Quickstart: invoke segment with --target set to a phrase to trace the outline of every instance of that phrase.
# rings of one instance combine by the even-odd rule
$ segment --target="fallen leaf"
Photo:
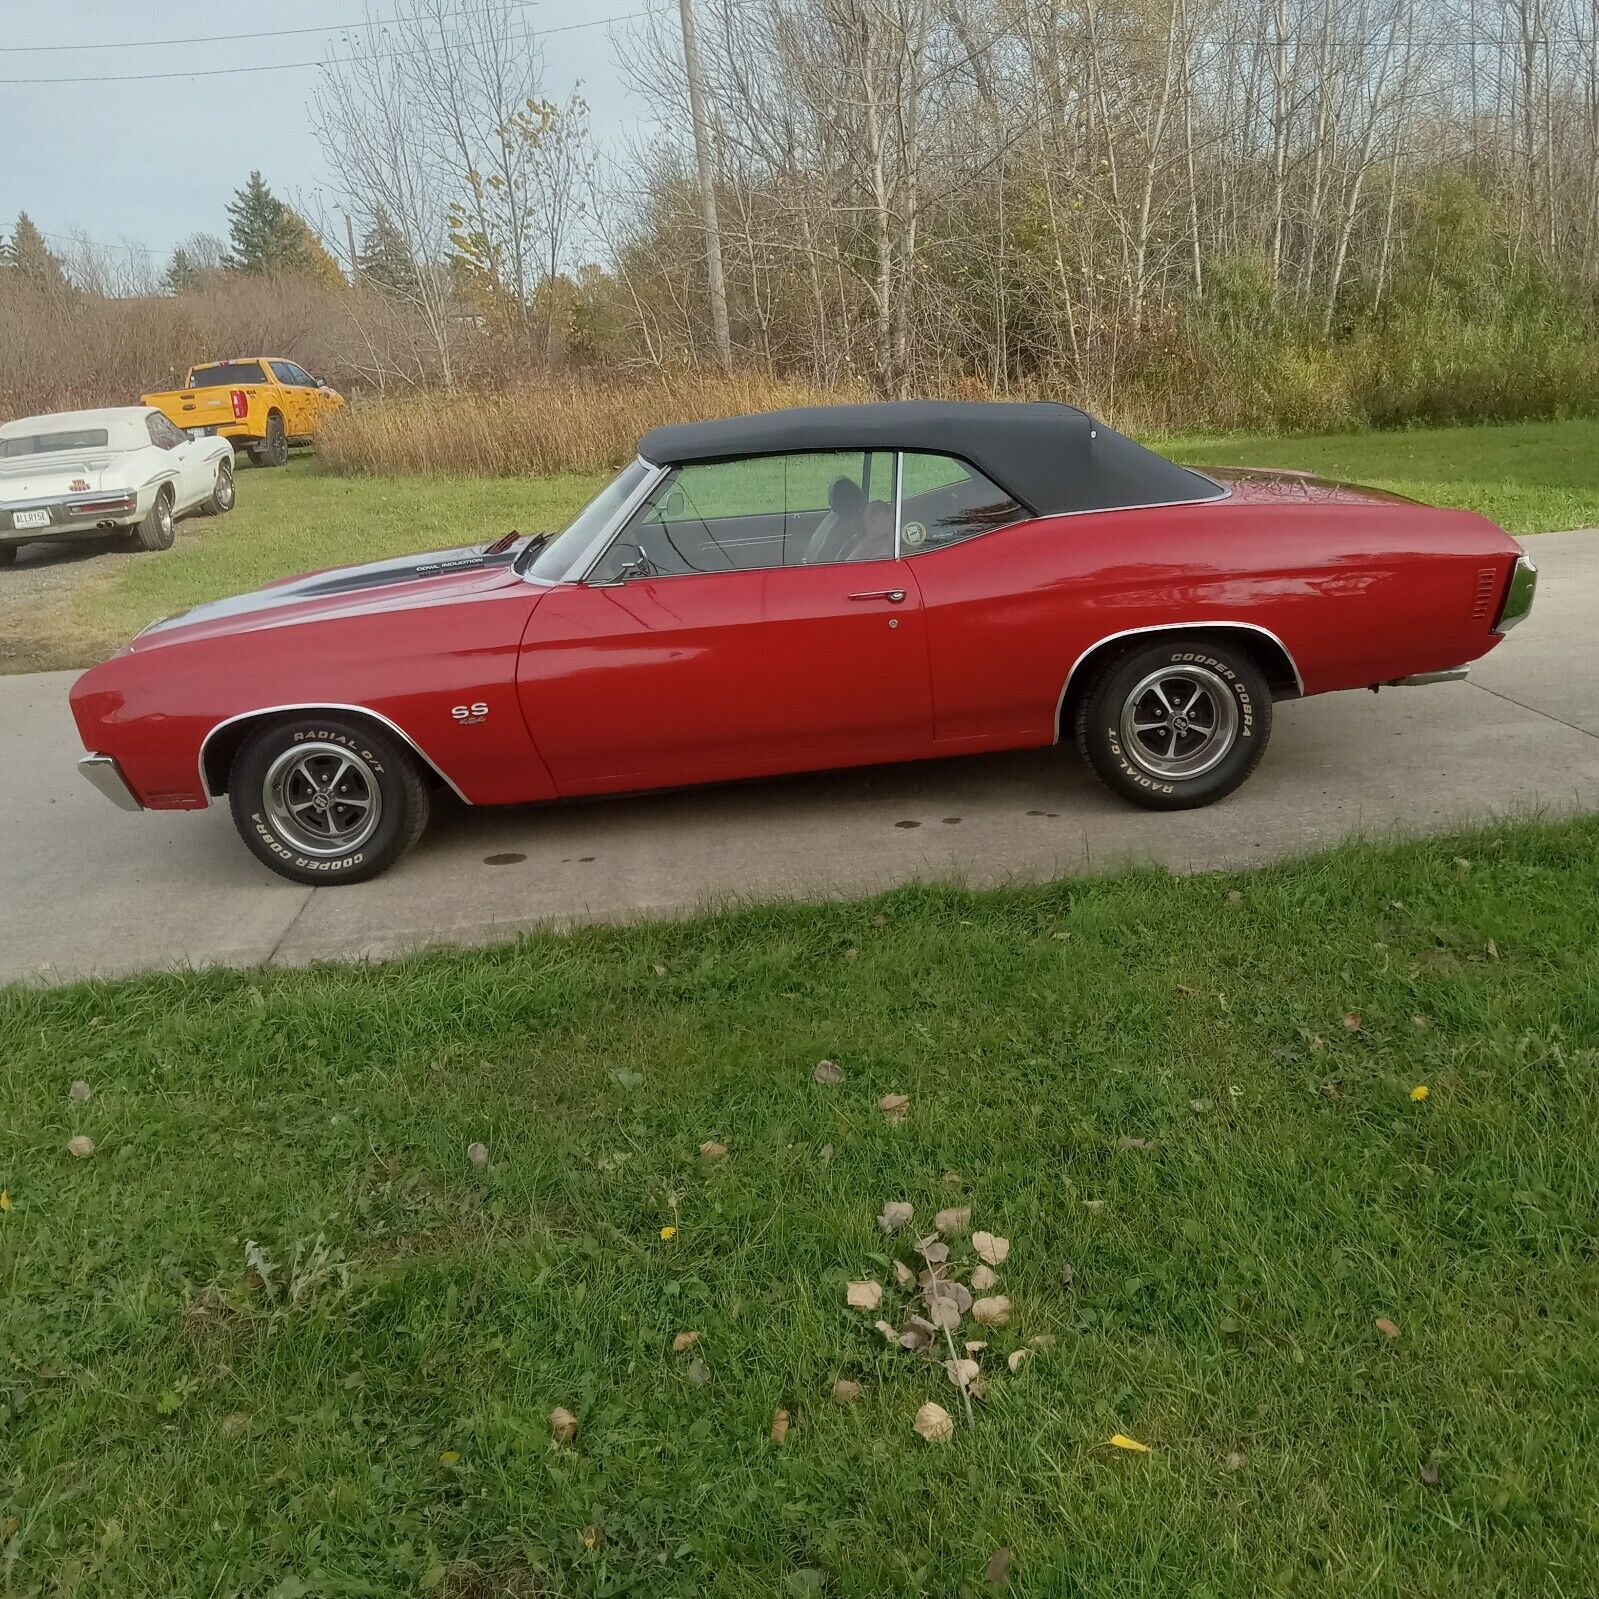
[[[790,1420],[788,1410],[779,1407],[774,1413],[770,1429],[770,1437],[773,1442],[780,1445],[785,1442],[789,1430]]]
[[[1358,1013],[1346,1013],[1342,1020],[1344,1028],[1351,1033],[1361,1031],[1362,1020]]]
[[[489,1152],[487,1146],[480,1142],[472,1142],[466,1150],[468,1161],[476,1168],[481,1170],[486,1167],[489,1162]]]
[[[982,1231],[972,1234],[972,1245],[980,1260],[992,1267],[1003,1265],[1010,1254],[1010,1239]]]
[[[885,1339],[891,1345],[898,1346],[900,1339],[899,1330],[885,1320],[880,1319],[874,1323],[874,1327]]]
[[[701,1357],[696,1356],[689,1364],[686,1374],[689,1381],[696,1386],[704,1386],[710,1381],[710,1374],[707,1366]]]
[[[559,1445],[568,1446],[575,1440],[579,1426],[578,1419],[567,1409],[557,1406],[549,1413],[549,1422],[552,1439]]]
[[[941,1278],[929,1274],[929,1279],[924,1288],[924,1298],[929,1305],[942,1300],[952,1303],[962,1316],[969,1311],[973,1302],[973,1295],[967,1286],[951,1279]]]
[[[974,1300],[971,1312],[974,1319],[985,1326],[1003,1326],[1008,1322],[1011,1310],[1011,1302],[1007,1296],[1001,1295]]]
[[[1380,1332],[1390,1339],[1400,1337],[1400,1327],[1390,1319],[1385,1317],[1380,1317],[1375,1319],[1375,1325]]]
[[[1242,902],[1244,896],[1241,891],[1235,889],[1227,891],[1226,899],[1229,904],[1237,904]]]
[[[928,1348],[933,1341],[937,1329],[931,1321],[924,1317],[913,1316],[908,1319],[898,1335],[898,1342],[901,1348],[910,1352],[919,1352]]]
[[[251,1419],[245,1412],[232,1412],[222,1417],[219,1423],[219,1430],[226,1436],[232,1437],[238,1436],[247,1430]]]
[[[1069,1263],[1063,1263],[1060,1273],[1060,1281],[1062,1286],[1068,1288],[1072,1286],[1075,1276],[1074,1267]]]
[[[93,1139],[85,1135],[77,1135],[69,1140],[67,1147],[70,1154],[76,1158],[83,1159],[93,1155],[96,1147]]]
[[[1002,1546],[996,1549],[985,1564],[983,1571],[983,1580],[989,1584],[1001,1587],[1008,1586],[1008,1566],[1010,1555],[1008,1548]]]
[[[713,1140],[708,1140],[699,1145],[699,1153],[702,1158],[711,1161],[719,1160],[727,1154],[727,1146]]]
[[[1107,1202],[1101,1198],[1095,1198],[1093,1199],[1085,1199],[1083,1202],[1085,1208],[1093,1212],[1104,1211]]]
[[[908,1112],[909,1102],[908,1096],[903,1094],[885,1094],[879,1101],[879,1108],[888,1122],[894,1125],[902,1123],[905,1119]]]
[[[949,1250],[948,1245],[931,1236],[919,1241],[917,1247],[918,1252],[929,1266],[935,1267],[945,1264],[949,1258]]]
[[[1245,1453],[1239,1449],[1233,1449],[1226,1457],[1224,1464],[1226,1471],[1235,1472],[1241,1469],[1246,1461]]]
[[[1470,870],[1472,863],[1469,858],[1461,857],[1455,857],[1453,863],[1458,871],[1465,872]]]
[[[1209,1112],[1213,1107],[1213,1101],[1208,1098],[1195,1098],[1190,1101],[1191,1109],[1200,1114]]]
[[[1053,1348],[1057,1342],[1054,1334],[1037,1334],[1028,1338],[1027,1342],[1029,1347],[1038,1350],[1047,1350]]]
[[[970,1286],[973,1291],[980,1294],[997,1285],[999,1281],[998,1275],[986,1264],[980,1264],[970,1273]]]
[[[1151,1151],[1155,1148],[1154,1142],[1147,1138],[1124,1135],[1118,1139],[1118,1146],[1121,1150],[1146,1152]]]
[[[863,1390],[861,1384],[846,1378],[839,1378],[834,1384],[831,1397],[837,1405],[850,1405],[860,1398]]]
[[[642,1087],[645,1080],[643,1074],[635,1069],[625,1068],[620,1068],[611,1070],[610,1075],[617,1084],[625,1090],[632,1091]]]
[[[10,1198],[8,1190],[4,1188],[0,1188],[0,1212],[10,1212],[13,1208],[13,1204]]]
[[[847,1287],[847,1303],[850,1309],[869,1310],[877,1308],[883,1293],[882,1285],[874,1280],[848,1282]]]
[[[582,1529],[581,1536],[582,1545],[587,1549],[593,1550],[600,1544],[602,1536],[600,1529],[593,1525],[587,1525]]]
[[[824,1059],[817,1064],[812,1073],[813,1080],[819,1084],[830,1085],[842,1082],[846,1076],[843,1070],[831,1060]]]
[[[944,1361],[944,1368],[952,1383],[959,1387],[964,1388],[980,1375],[980,1365],[974,1358],[956,1358]]]
[[[677,1229],[673,1224],[660,1227],[659,1234],[662,1241],[669,1241],[675,1237],[677,1233]]]
[[[1440,1486],[1441,1476],[1440,1471],[1437,1465],[1429,1462],[1421,1464],[1419,1468],[1420,1481],[1431,1489]]]
[[[847,960],[852,961],[858,958],[859,953],[858,948],[852,946],[845,949],[843,958]]]
[[[1007,1357],[1007,1364],[1011,1373],[1015,1374],[1021,1366],[1032,1354],[1031,1350],[1023,1348],[1011,1352]]]
[[[823,1145],[818,1155],[824,1164],[831,1162],[834,1157],[834,1147],[830,1142]]]
[[[952,1331],[959,1327],[962,1313],[952,1298],[941,1296],[933,1301],[929,1311],[929,1318],[938,1329]]]
[[[942,1176],[942,1181],[947,1185],[959,1188],[965,1180],[960,1172],[951,1170],[945,1172]]]
[[[971,1214],[970,1207],[951,1207],[938,1212],[935,1218],[935,1228],[938,1233],[947,1237],[963,1235],[969,1230]]]
[[[438,1460],[441,1465],[450,1466],[458,1463],[461,1457],[459,1452],[454,1450],[446,1450],[439,1455]]]
[[[916,1281],[916,1275],[905,1262],[897,1260],[894,1263],[894,1270],[897,1283],[904,1288],[912,1287]]]
[[[1409,1096],[1412,1102],[1419,1102],[1426,1099],[1430,1092],[1429,1086],[1425,1084],[1419,1084],[1411,1089]]]
[[[975,1355],[988,1348],[988,1343],[983,1340],[967,1340],[964,1344],[964,1350],[967,1355]]]
[[[914,1431],[928,1443],[947,1443],[954,1435],[954,1423],[949,1413],[936,1403],[929,1401],[921,1406],[917,1412],[913,1424]]]
[[[93,1091],[89,1083],[83,1080],[74,1080],[69,1087],[68,1098],[71,1103],[81,1103],[90,1099]]]
[[[1490,938],[1485,946],[1486,952],[1490,959],[1497,961],[1501,958],[1496,940]]]
[[[914,1208],[911,1203],[900,1201],[885,1202],[877,1218],[878,1224],[884,1233],[892,1233],[907,1225],[913,1217]]]
[[[1431,1028],[1433,1024],[1431,1018],[1423,1013],[1414,1013],[1411,1019],[1414,1027],[1423,1030]]]
[[[668,969],[666,965],[662,963],[652,963],[652,972],[658,977],[665,977],[668,973]]]
[[[1108,1441],[1111,1446],[1123,1450],[1141,1453],[1150,1453],[1149,1447],[1124,1434],[1118,1433],[1111,1436]]]
[[[679,1332],[674,1338],[671,1345],[673,1354],[680,1354],[699,1343],[702,1334],[697,1330]]]

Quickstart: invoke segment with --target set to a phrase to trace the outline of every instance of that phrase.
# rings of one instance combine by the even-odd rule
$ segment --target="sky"
[[[0,118],[0,232],[24,209],[57,245],[80,235],[122,249],[147,248],[162,265],[177,242],[198,231],[226,236],[225,205],[253,168],[286,200],[311,203],[324,178],[320,152],[309,126],[306,102],[318,76],[314,66],[206,77],[207,70],[317,61],[339,52],[339,31],[371,14],[379,19],[408,12],[408,0],[272,0],[265,6],[217,5],[214,0],[0,0]],[[602,24],[665,0],[526,0],[528,14],[543,43],[546,96],[562,101],[576,84],[591,107],[591,127],[602,145],[616,146],[636,130],[641,109],[615,68],[614,34],[641,23]],[[108,76],[117,81],[67,84],[41,80]],[[217,42],[217,36],[259,32],[269,37]],[[183,74],[133,83],[133,74]],[[126,48],[132,41],[193,41]]]

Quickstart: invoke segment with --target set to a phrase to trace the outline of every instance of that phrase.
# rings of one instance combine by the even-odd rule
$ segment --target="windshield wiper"
[[[525,573],[526,567],[532,557],[550,541],[552,534],[548,532],[541,532],[530,536],[526,545],[512,563],[512,569],[519,575]]]

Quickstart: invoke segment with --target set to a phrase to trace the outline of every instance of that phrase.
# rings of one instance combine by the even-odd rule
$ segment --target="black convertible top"
[[[911,401],[791,409],[654,429],[641,440],[638,453],[647,461],[666,466],[761,455],[849,450],[898,450],[953,455],[970,464],[1030,511],[1043,515],[1124,507],[1183,503],[1224,497],[1227,491],[1203,476],[1166,460],[1072,406],[1056,403],[971,403]]]

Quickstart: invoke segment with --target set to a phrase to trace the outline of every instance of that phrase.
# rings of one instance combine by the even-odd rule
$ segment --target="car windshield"
[[[238,362],[194,368],[191,372],[188,388],[266,384],[267,380],[260,362]]]
[[[8,459],[38,454],[108,448],[108,430],[102,428],[4,436],[0,436],[0,458]]]
[[[532,578],[553,581],[563,578],[589,541],[614,519],[654,469],[640,460],[635,460],[613,479],[576,517],[565,529],[538,549],[535,559],[524,574]]]

